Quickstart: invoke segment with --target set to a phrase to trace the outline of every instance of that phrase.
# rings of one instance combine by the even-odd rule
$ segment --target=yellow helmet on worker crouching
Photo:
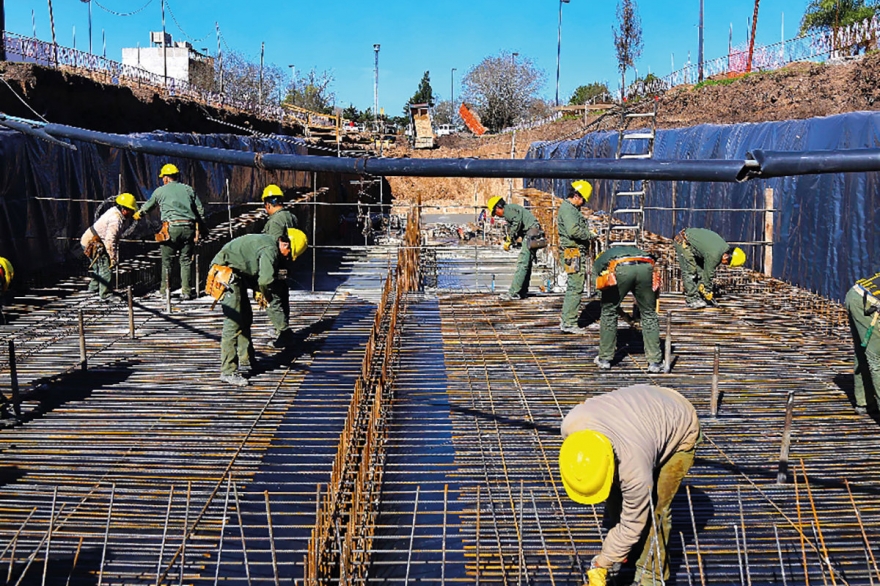
[[[563,485],[569,497],[576,502],[583,504],[596,504],[608,499],[614,476],[615,466],[613,447],[608,437],[601,433],[591,430],[582,430],[568,436],[560,449],[559,462]]]
[[[165,164],[160,171],[159,178],[166,176],[176,175],[180,173],[178,168],[173,164]]]
[[[746,260],[746,255],[744,251],[739,247],[735,247],[731,253],[730,261],[729,266],[734,267],[740,266],[744,264]]]
[[[308,243],[306,234],[301,230],[294,228],[287,229],[287,234],[291,244],[291,260],[295,260],[297,258],[306,250]]]
[[[495,208],[499,202],[503,200],[503,196],[494,196],[489,199],[487,203],[487,207],[490,213],[490,214],[494,214]]]
[[[284,196],[283,192],[279,186],[274,184],[268,184],[264,189],[262,195],[262,200],[264,201],[269,198],[280,197]]]
[[[4,257],[0,257],[0,271],[2,271],[2,281],[0,281],[0,287],[2,287],[2,292],[5,292],[8,288],[14,276],[14,270],[10,261]]]
[[[571,186],[574,190],[582,196],[585,202],[589,201],[592,194],[593,190],[592,186],[590,182],[585,180],[579,180],[573,182]]]
[[[115,202],[118,205],[133,211],[137,211],[137,207],[135,197],[130,193],[122,193],[116,197]]]

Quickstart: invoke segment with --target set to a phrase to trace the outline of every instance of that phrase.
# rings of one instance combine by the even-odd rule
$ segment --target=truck
[[[412,128],[413,132],[411,138],[414,149],[435,148],[435,137],[432,126],[431,109],[429,104],[424,103],[418,104],[411,104],[409,109]]]

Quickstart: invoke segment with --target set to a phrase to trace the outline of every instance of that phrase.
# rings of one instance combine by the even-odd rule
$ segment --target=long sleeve
[[[159,198],[157,193],[158,189],[153,192],[151,196],[141,207],[139,211],[143,214],[147,213],[154,207],[158,204],[158,200]]]
[[[111,260],[111,263],[115,264],[118,259],[118,242],[121,235],[124,219],[117,212],[118,220],[112,219],[108,221],[103,238],[107,252],[107,253]]]
[[[205,218],[205,213],[204,206],[200,198],[192,191],[192,197],[193,203],[198,216],[197,221],[203,222]]]
[[[273,257],[269,254],[264,253],[260,255],[259,264],[258,285],[262,293],[266,296],[270,286],[276,279],[276,269]]]

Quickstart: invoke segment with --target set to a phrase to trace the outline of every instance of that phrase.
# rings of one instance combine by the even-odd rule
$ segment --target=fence
[[[246,113],[280,122],[307,122],[307,116],[299,112],[288,111],[279,106],[254,103],[232,99],[224,94],[200,87],[189,82],[156,74],[135,66],[123,64],[98,55],[20,35],[3,30],[2,35],[8,60],[35,64],[56,69],[73,69],[77,73],[105,83],[116,85],[131,85],[151,88],[161,95],[186,98],[217,108],[238,110]]]

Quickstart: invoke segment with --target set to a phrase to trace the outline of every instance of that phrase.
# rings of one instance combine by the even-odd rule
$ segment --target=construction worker
[[[616,246],[610,248],[597,257],[593,265],[593,273],[596,288],[601,292],[600,336],[599,351],[594,361],[601,369],[609,369],[616,350],[618,311],[621,303],[627,293],[632,292],[641,315],[641,327],[645,353],[648,363],[648,372],[659,373],[663,371],[656,303],[659,280],[654,277],[654,258],[639,248],[632,246]]]
[[[115,205],[102,214],[97,221],[88,228],[82,236],[80,240],[84,255],[90,260],[90,270],[92,277],[88,290],[97,293],[102,301],[112,301],[116,299],[112,296],[111,279],[111,270],[118,261],[118,246],[125,224],[137,212],[137,204],[134,196],[129,193],[122,193],[115,198]]]
[[[503,250],[508,251],[516,240],[522,236],[522,248],[518,257],[516,269],[508,292],[500,295],[500,299],[506,301],[523,299],[527,296],[531,274],[532,266],[536,259],[537,250],[546,246],[546,239],[539,223],[533,214],[522,206],[515,204],[507,204],[501,196],[496,196],[488,199],[487,208],[494,217],[503,217],[508,224],[506,237]]]
[[[560,252],[563,266],[567,276],[567,288],[562,307],[560,328],[563,333],[584,334],[587,330],[577,325],[581,300],[586,278],[587,245],[597,235],[591,231],[588,222],[581,213],[580,209],[589,199],[592,193],[592,185],[587,181],[575,181],[570,186],[565,199],[560,205],[557,218]]]
[[[180,172],[174,164],[165,164],[160,171],[159,177],[163,184],[153,192],[152,196],[134,215],[135,221],[158,204],[163,227],[155,237],[160,244],[162,259],[162,267],[160,287],[160,296],[166,295],[166,286],[170,286],[170,277],[176,256],[179,254],[181,285],[181,299],[188,300],[194,298],[193,289],[192,266],[194,250],[198,232],[204,225],[204,206],[190,186],[179,182]]]
[[[686,228],[674,237],[674,244],[681,271],[687,307],[694,309],[704,308],[709,304],[715,305],[713,280],[716,269],[721,264],[737,267],[745,264],[746,256],[743,250],[738,247],[733,248],[718,234],[711,230],[699,228]]]
[[[266,309],[269,319],[277,332],[289,332],[289,327],[276,297],[271,293],[283,260],[295,260],[307,247],[305,233],[291,228],[287,234],[278,237],[262,234],[247,234],[231,240],[219,251],[212,261],[212,265],[232,268],[234,276],[221,299],[224,317],[221,344],[221,381],[237,386],[248,386],[248,381],[240,373],[248,373],[254,362],[254,349],[251,337],[253,318],[250,302],[247,298],[247,289],[252,288],[257,305]]]
[[[859,280],[846,294],[845,303],[849,318],[849,322],[853,337],[855,359],[854,370],[854,392],[855,408],[856,414],[866,414],[870,411],[876,413],[880,404],[880,334],[874,331],[880,316],[880,272],[871,277]]]
[[[263,191],[262,199],[268,218],[261,233],[278,237],[287,233],[290,228],[297,228],[297,219],[289,210],[284,207],[284,195],[280,187],[274,184],[268,184]],[[289,289],[286,282],[286,270],[284,277],[276,281],[276,290],[274,294],[278,296],[279,301],[287,319],[289,319]],[[285,342],[277,338],[275,343],[281,344]]]
[[[664,583],[669,577],[670,571],[666,553],[671,529],[671,502],[694,460],[695,447],[700,437],[700,424],[693,404],[673,389],[649,385],[634,385],[590,398],[573,408],[565,417],[561,426],[563,442],[559,455],[561,477],[568,496],[578,503],[592,505],[605,501],[605,524],[608,531],[599,554],[593,558],[588,572],[589,586],[605,586],[608,570],[628,559],[635,562],[635,584],[646,586]],[[653,507],[654,519],[649,523]]]
[[[0,324],[5,324],[6,321],[2,311],[2,294],[5,294],[9,287],[14,276],[14,269],[12,263],[6,258],[0,256]]]

